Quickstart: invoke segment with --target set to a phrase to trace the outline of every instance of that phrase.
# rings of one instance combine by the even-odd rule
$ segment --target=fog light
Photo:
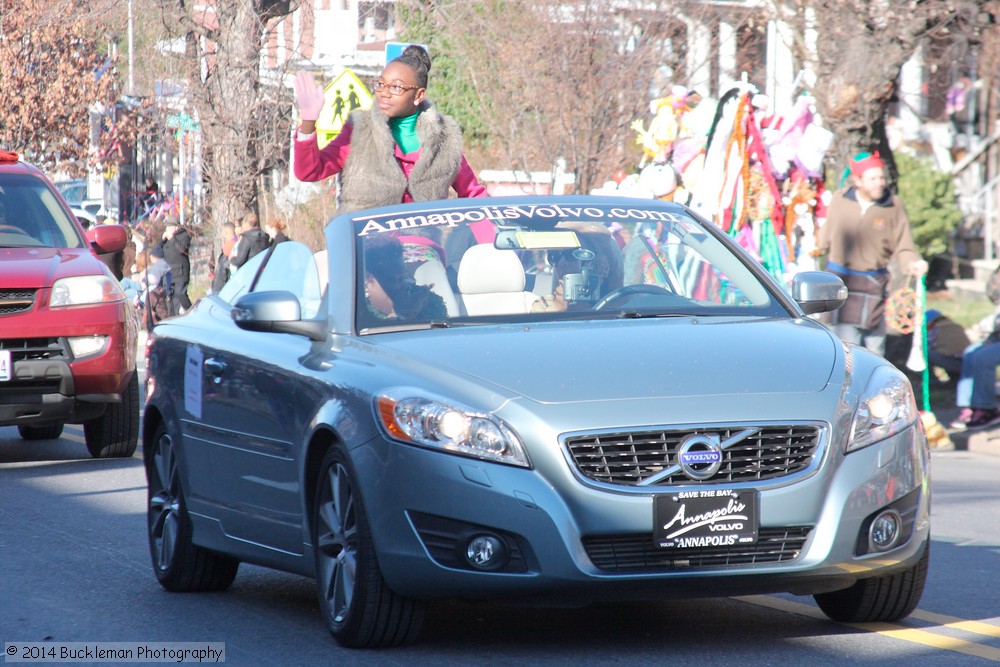
[[[83,337],[70,337],[68,340],[74,358],[79,359],[101,353],[106,349],[108,337],[103,335],[94,335]]]
[[[496,536],[480,534],[469,540],[466,551],[466,558],[470,565],[480,570],[494,570],[503,566],[507,560],[507,547],[503,540]]]
[[[902,526],[902,520],[898,512],[890,509],[882,512],[873,520],[869,531],[869,543],[872,551],[885,551],[894,547],[898,542]]]

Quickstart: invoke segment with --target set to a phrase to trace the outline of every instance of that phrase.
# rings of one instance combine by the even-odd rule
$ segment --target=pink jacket
[[[346,123],[339,134],[330,143],[320,150],[314,134],[302,139],[296,132],[294,161],[293,168],[296,178],[305,182],[315,182],[337,174],[342,170],[350,152],[351,125]],[[463,154],[458,174],[451,185],[459,197],[466,198],[488,196],[485,187],[479,183],[473,170]],[[395,157],[403,172],[408,178],[421,153],[421,149],[405,155],[397,144],[395,148]],[[414,201],[407,191],[403,196],[402,203]]]

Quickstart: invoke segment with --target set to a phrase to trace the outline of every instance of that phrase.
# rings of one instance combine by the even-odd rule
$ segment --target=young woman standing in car
[[[372,85],[374,102],[369,110],[355,110],[336,137],[322,149],[318,148],[315,122],[323,105],[323,92],[310,73],[299,71],[294,82],[301,121],[295,141],[294,170],[296,177],[303,181],[317,181],[341,173],[340,211],[345,212],[405,202],[446,199],[451,188],[461,197],[486,197],[486,192],[462,152],[461,130],[453,119],[438,112],[425,96],[431,59],[422,47],[411,45],[387,65]]]

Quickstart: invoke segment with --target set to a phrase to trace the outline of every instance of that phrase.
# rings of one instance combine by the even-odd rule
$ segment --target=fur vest
[[[395,143],[387,117],[375,104],[368,110],[356,110],[351,115],[352,132],[350,140],[351,149],[342,173],[340,212],[347,212],[400,203],[407,191],[414,201],[446,199],[461,166],[462,154],[462,137],[460,128],[454,120],[437,112],[428,100],[421,103],[416,129],[421,145],[419,157],[408,177],[395,156]]]

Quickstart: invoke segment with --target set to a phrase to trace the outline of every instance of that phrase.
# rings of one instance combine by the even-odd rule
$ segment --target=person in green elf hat
[[[921,276],[927,273],[927,262],[922,259],[913,242],[909,221],[902,201],[886,187],[884,165],[878,154],[861,153],[850,161],[848,186],[834,194],[829,206],[826,220],[818,232],[817,253],[826,258],[826,269],[840,276],[849,290],[848,298],[843,307],[833,313],[832,328],[843,341],[862,345],[880,355],[885,356],[886,328],[884,314],[890,276],[890,267],[895,265],[902,274],[908,276]]]

